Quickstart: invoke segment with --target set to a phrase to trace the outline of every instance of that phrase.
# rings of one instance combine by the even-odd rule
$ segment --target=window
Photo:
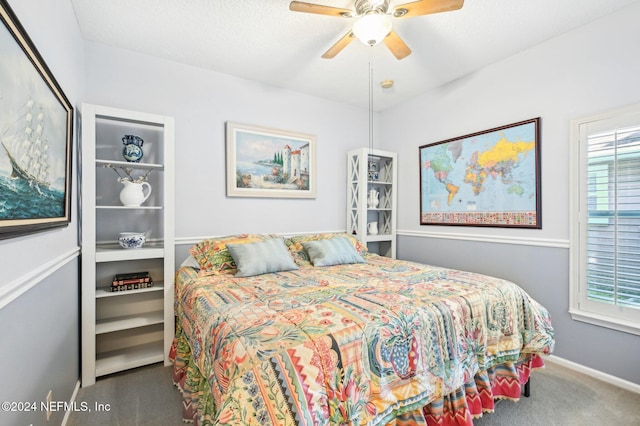
[[[640,104],[632,107],[592,117],[576,120],[572,124],[572,151],[571,261],[572,265],[570,314],[575,319],[613,328],[640,335]]]

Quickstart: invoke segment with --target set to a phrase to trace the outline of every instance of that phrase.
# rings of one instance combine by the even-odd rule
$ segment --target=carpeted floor
[[[84,388],[80,388],[76,397],[76,405],[86,402],[91,411],[82,412],[78,411],[72,413],[65,426],[176,426],[185,425],[182,421],[182,395],[172,383],[171,377],[172,367],[164,367],[161,363],[150,366],[136,369],[104,377],[97,380],[95,385]],[[96,404],[109,404],[110,410],[99,412],[95,410]]]
[[[530,398],[523,397],[519,402],[499,401],[495,413],[487,414],[474,422],[475,426],[581,426],[585,425],[610,426],[640,426],[640,394],[633,393],[548,362],[545,369],[534,371]],[[94,386],[80,389],[76,399],[78,405],[84,402],[92,411],[72,413],[66,426],[142,426],[178,426],[183,424],[181,420],[181,395],[171,382],[171,368],[155,365],[99,379]],[[95,412],[96,403],[109,406],[109,411]]]
[[[499,402],[494,413],[486,414],[480,419],[474,420],[474,426],[583,426],[587,425],[600,426],[640,426],[640,395],[609,384],[547,361],[545,368],[533,372],[531,382],[531,394],[529,398],[523,397],[517,402],[503,400]]]

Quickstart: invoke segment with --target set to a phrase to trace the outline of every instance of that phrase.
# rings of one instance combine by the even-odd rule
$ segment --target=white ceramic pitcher
[[[377,235],[378,233],[378,222],[369,222],[367,225],[367,231],[369,235]]]
[[[143,182],[139,183],[130,181],[125,179],[121,179],[119,180],[124,186],[120,193],[120,199],[124,206],[128,206],[135,207],[140,206],[143,202],[147,200],[150,195],[152,191],[151,185],[147,182]],[[147,191],[145,196],[144,189],[146,185]]]

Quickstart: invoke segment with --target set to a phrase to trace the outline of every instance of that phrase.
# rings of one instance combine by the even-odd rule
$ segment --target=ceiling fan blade
[[[464,3],[464,0],[421,0],[399,5],[393,9],[392,14],[394,17],[401,18],[418,16],[450,11],[461,9]]]
[[[339,53],[355,38],[352,31],[350,31],[346,34],[322,55],[322,58],[326,59],[330,59],[334,57]]]
[[[382,40],[387,47],[398,60],[400,60],[411,54],[411,50],[406,44],[398,35],[394,30],[390,30],[392,31]]]
[[[296,1],[292,1],[290,4],[290,11],[333,16],[340,17],[349,17],[354,16],[354,12],[352,10],[333,7],[315,4]]]

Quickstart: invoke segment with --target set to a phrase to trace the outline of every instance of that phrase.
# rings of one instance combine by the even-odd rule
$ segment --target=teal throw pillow
[[[328,266],[342,264],[365,263],[363,257],[359,254],[351,243],[347,237],[340,237],[325,240],[305,241],[301,243],[307,252],[310,259],[314,266]]]
[[[250,243],[238,244],[227,244],[226,246],[237,266],[236,277],[245,277],[258,275],[268,273],[298,269],[286,246],[281,238],[273,238],[262,241]]]

